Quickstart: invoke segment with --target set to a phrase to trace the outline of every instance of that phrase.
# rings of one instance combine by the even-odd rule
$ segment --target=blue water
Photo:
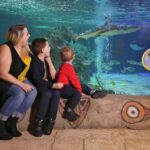
[[[150,46],[150,12],[149,8],[150,4],[150,0],[133,0],[135,1],[127,0],[72,0],[74,1],[66,0],[1,0],[0,5],[0,41],[2,44],[5,40],[5,35],[9,27],[14,24],[21,23],[27,24],[31,35],[30,42],[36,37],[47,37],[52,47],[52,59],[57,69],[60,63],[59,55],[59,51],[62,46],[68,45],[74,48],[76,57],[74,64],[81,80],[96,88],[113,89],[117,94],[138,95],[149,95],[150,84],[150,72],[145,69],[144,68],[141,62],[142,55]],[[141,28],[137,31],[116,36],[106,36],[104,37],[100,36],[87,39],[88,40],[82,39],[74,41],[74,37],[76,37],[80,34],[90,30],[93,30],[98,27],[102,27],[105,23],[105,19],[106,17],[110,18],[112,24],[116,25],[131,26],[137,26]]]

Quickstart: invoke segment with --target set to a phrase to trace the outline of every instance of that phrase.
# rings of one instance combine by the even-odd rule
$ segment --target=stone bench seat
[[[98,99],[91,99],[90,97],[86,96],[82,96],[81,100],[77,107],[76,106],[76,111],[79,115],[80,113],[80,117],[77,121],[73,122],[70,122],[66,120],[61,117],[63,111],[63,107],[66,100],[62,99],[60,101],[55,127],[53,128],[60,129],[66,129],[77,128],[81,129],[100,128],[122,128],[141,129],[145,129],[150,128],[150,119],[149,121],[150,115],[150,96],[134,96],[122,95],[110,94],[105,97],[106,98]],[[29,109],[24,117],[18,124],[18,128],[21,130],[27,130],[30,123],[30,127],[32,128],[36,106],[37,105],[35,102],[32,109]],[[131,106],[134,105],[136,106]],[[127,116],[130,115],[132,116]]]

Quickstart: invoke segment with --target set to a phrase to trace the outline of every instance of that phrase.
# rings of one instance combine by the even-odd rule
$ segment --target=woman
[[[26,73],[27,73],[29,68],[31,59],[26,51],[26,47],[28,47],[28,40],[30,36],[26,25],[20,24],[22,25],[15,25],[11,27],[8,31],[7,38],[8,42],[0,46],[0,98],[1,96],[0,101],[2,105],[0,108],[0,139],[3,140],[8,140],[13,138],[14,137],[18,137],[22,135],[17,129],[16,124],[19,118],[21,118],[28,109],[32,104],[34,101],[37,94],[36,88],[34,87],[26,77]]]

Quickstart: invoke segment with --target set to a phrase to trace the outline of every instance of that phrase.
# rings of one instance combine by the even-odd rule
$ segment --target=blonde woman
[[[31,57],[28,54],[28,40],[30,36],[26,25],[22,24],[19,25],[15,25],[11,27],[8,31],[7,38],[8,42],[0,46],[0,98],[1,96],[0,101],[2,104],[0,108],[0,139],[3,140],[9,140],[13,138],[14,137],[18,137],[22,135],[18,130],[16,126],[18,119],[21,118],[28,109],[32,104],[34,101],[37,94],[37,90],[36,89],[30,82],[26,77],[26,75],[30,66]]]

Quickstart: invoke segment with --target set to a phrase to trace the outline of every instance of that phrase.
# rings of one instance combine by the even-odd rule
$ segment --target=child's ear
[[[42,47],[41,52],[44,53],[44,48],[43,49]]]

